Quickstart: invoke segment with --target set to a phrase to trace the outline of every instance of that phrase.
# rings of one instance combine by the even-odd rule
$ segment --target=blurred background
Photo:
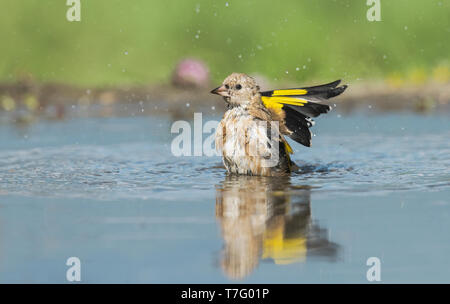
[[[67,257],[79,257],[82,264],[82,282],[224,283],[236,280],[257,283],[366,282],[368,256],[382,259],[382,282],[449,283],[450,177],[450,0],[381,0],[381,21],[368,22],[366,0],[197,0],[171,1],[149,0],[81,0],[81,21],[68,22],[66,15],[70,7],[65,0],[0,0],[0,283],[66,282]],[[192,122],[195,111],[203,114],[201,123],[220,121],[225,109],[223,99],[208,93],[233,72],[252,74],[263,89],[312,86],[340,79],[349,86],[345,93],[328,101],[334,111],[316,118],[311,149],[292,142],[292,159],[301,169],[285,179],[227,178],[220,156],[175,156],[171,149],[178,130],[174,131],[173,122],[182,119]],[[200,125],[186,123],[186,130],[197,132]]]
[[[137,0],[130,2],[114,0],[81,1],[81,22],[66,21],[67,1],[51,0],[47,1],[31,0],[22,1],[4,0],[2,4],[0,37],[2,41],[0,71],[1,80],[7,82],[16,81],[28,76],[38,81],[50,81],[89,86],[131,84],[145,84],[155,82],[166,82],[170,77],[175,63],[185,57],[194,57],[202,60],[210,67],[213,80],[219,82],[232,71],[262,74],[272,80],[284,80],[299,81],[344,78],[348,81],[397,78],[418,83],[430,80],[448,81],[450,45],[448,41],[450,33],[449,2],[436,0],[426,1],[414,0],[382,1],[381,22],[370,22],[365,18],[368,7],[365,1],[337,0],[302,1],[288,0],[276,5],[273,1],[220,1],[202,0],[174,2]]]
[[[369,22],[366,17],[369,7],[365,1],[337,0],[300,1],[288,0],[276,5],[273,1],[218,1],[202,0],[177,2],[136,0],[131,2],[113,0],[81,1],[81,22],[69,22],[66,18],[68,7],[66,1],[52,0],[47,1],[29,0],[23,1],[3,0],[0,15],[1,60],[0,65],[0,92],[3,110],[13,109],[17,103],[26,103],[30,109],[68,99],[83,102],[102,101],[106,103],[127,99],[131,101],[174,99],[178,102],[185,102],[185,98],[177,99],[182,92],[174,93],[175,88],[168,86],[203,88],[189,103],[194,105],[209,96],[200,95],[220,82],[231,72],[243,72],[256,76],[263,88],[270,86],[313,84],[341,79],[352,85],[346,97],[353,100],[368,96],[375,102],[386,102],[386,97],[395,94],[397,104],[404,99],[416,109],[427,109],[448,101],[448,84],[450,80],[450,44],[448,40],[450,33],[450,2],[440,0],[420,1],[420,0],[381,1],[381,22]],[[183,67],[175,68],[183,59],[193,59]],[[119,90],[126,87],[127,93]],[[407,96],[400,94],[401,89]]]

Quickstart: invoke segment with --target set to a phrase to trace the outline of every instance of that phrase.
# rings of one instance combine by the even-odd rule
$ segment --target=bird
[[[212,90],[211,93],[222,96],[225,101],[227,109],[215,132],[215,148],[222,153],[223,162],[228,174],[264,176],[283,176],[288,175],[300,168],[291,159],[290,155],[294,151],[287,141],[285,135],[307,147],[311,147],[311,133],[309,129],[314,125],[313,118],[330,111],[331,107],[322,101],[342,94],[346,89],[348,85],[340,85],[340,80],[321,85],[306,87],[261,91],[255,79],[244,73],[232,73],[223,81],[222,85]]]

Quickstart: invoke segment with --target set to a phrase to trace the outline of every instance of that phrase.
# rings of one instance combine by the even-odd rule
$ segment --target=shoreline
[[[138,115],[139,109],[143,112],[158,114],[168,113],[175,118],[182,118],[191,116],[194,112],[221,113],[225,110],[225,104],[218,98],[209,93],[209,88],[185,88],[168,85],[156,85],[121,87],[85,88],[63,84],[51,83],[36,83],[24,81],[10,84],[0,84],[0,112],[14,112],[19,110],[31,113],[35,116],[51,111],[55,112],[56,117],[63,116],[67,112],[67,108],[98,106],[102,108],[113,108],[121,105],[126,108],[140,108],[135,110]],[[395,87],[382,82],[376,83],[349,83],[349,87],[344,94],[332,99],[328,103],[339,111],[345,114],[364,109],[370,109],[378,113],[405,111],[420,113],[446,112],[450,110],[450,84],[428,83],[414,86],[410,85]]]

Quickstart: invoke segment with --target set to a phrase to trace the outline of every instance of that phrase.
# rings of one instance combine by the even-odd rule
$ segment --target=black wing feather
[[[302,99],[307,101],[302,106],[298,105],[283,104],[282,108],[285,113],[285,123],[287,128],[292,131],[291,138],[301,144],[310,147],[311,145],[311,133],[309,129],[313,124],[311,117],[316,117],[330,111],[331,107],[328,105],[320,103],[325,100],[339,95],[345,91],[347,87],[347,85],[338,86],[342,80],[338,80],[327,84],[308,87],[285,89],[286,90],[292,90],[299,89],[306,90],[306,94],[296,95],[284,95],[284,97],[297,98]],[[274,90],[270,91],[261,92],[262,96],[272,97]],[[276,95],[281,97],[282,95]]]
[[[310,147],[311,145],[311,133],[309,127],[313,124],[309,120],[307,116],[295,110],[289,105],[284,105],[282,109],[285,111],[285,121],[286,127],[293,133],[289,136],[297,142],[305,146]]]
[[[300,89],[308,91],[306,94],[298,95],[289,95],[289,97],[293,97],[304,98],[320,101],[324,99],[328,99],[339,95],[344,92],[348,85],[343,85],[339,87],[336,87],[340,84],[341,80],[337,80],[327,84],[308,87],[295,88],[285,89],[283,90],[291,90]],[[261,96],[272,96],[274,90],[270,90],[272,91],[267,91],[261,92]]]
[[[308,117],[316,117],[322,114],[329,112],[331,108],[329,105],[310,102],[307,103],[302,106],[290,105],[289,106],[293,109]]]

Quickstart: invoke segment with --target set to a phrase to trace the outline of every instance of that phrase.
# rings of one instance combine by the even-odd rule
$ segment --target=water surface
[[[372,115],[366,113],[343,116],[333,112],[316,120],[312,149],[291,143],[296,152],[293,158],[302,170],[288,178],[226,177],[219,157],[174,157],[169,147],[175,135],[170,133],[172,121],[169,117],[121,117],[109,118],[81,117],[60,121],[43,120],[27,126],[0,124],[0,282],[66,282],[67,258],[73,256],[81,258],[83,282],[202,283],[231,282],[305,283],[314,282],[366,282],[367,258],[376,256],[381,260],[382,282],[450,282],[450,127],[450,119],[445,115],[422,116],[413,114]]]

